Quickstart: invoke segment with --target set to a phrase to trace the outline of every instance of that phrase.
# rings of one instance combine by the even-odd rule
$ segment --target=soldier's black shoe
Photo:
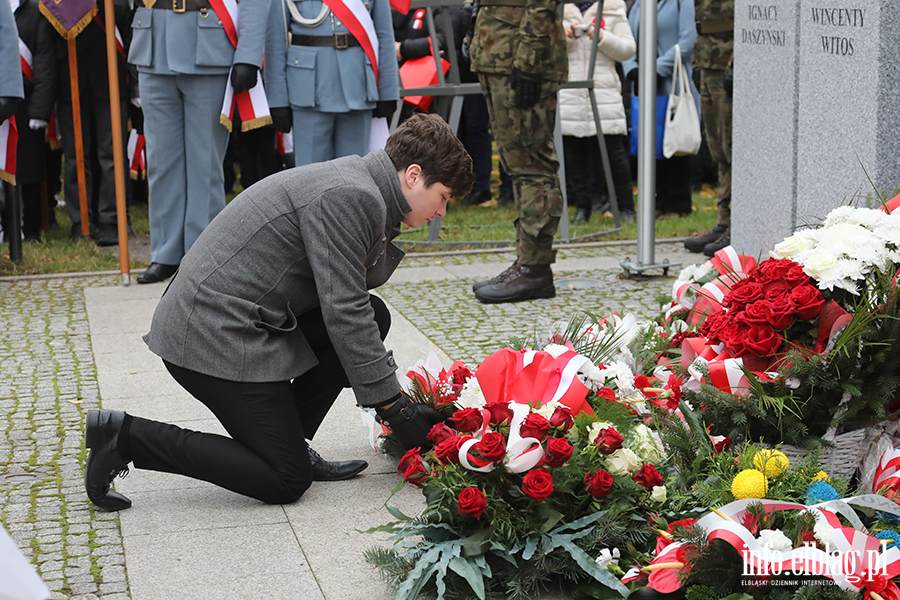
[[[514,204],[515,200],[512,192],[501,191],[499,195],[497,200],[498,202],[498,206],[502,206],[510,204]]]
[[[118,438],[126,416],[124,412],[107,410],[88,410],[85,433],[85,446],[90,449],[85,468],[85,487],[88,498],[98,507],[107,511],[115,511],[130,508],[133,503],[123,495],[110,489],[110,484],[119,473],[127,474],[127,463],[120,454],[118,446]]]
[[[713,257],[716,252],[730,245],[731,245],[730,238],[730,228],[714,241],[706,245],[703,250],[703,254],[709,257]]]
[[[97,245],[102,247],[119,245],[117,224],[99,224],[93,239]]]
[[[684,247],[691,252],[698,253],[702,253],[707,245],[718,240],[724,234],[730,232],[730,226],[720,224],[703,234],[689,238],[684,241]]]
[[[524,265],[517,263],[510,270],[475,291],[476,298],[483,303],[498,303],[513,302],[531,299],[551,298],[555,296],[555,289],[552,272],[549,265]]]
[[[360,460],[344,461],[325,461],[313,448],[308,448],[310,459],[312,465],[313,481],[336,481],[348,479],[356,475],[368,467],[368,462]]]
[[[487,280],[483,280],[473,284],[472,288],[473,292],[477,292],[481,288],[487,285],[498,282],[505,279],[509,274],[517,268],[519,262],[514,262],[511,266],[506,269],[496,276]]]
[[[141,284],[161,282],[170,277],[177,271],[179,265],[171,265],[153,262],[145,271],[137,276],[137,282]]]
[[[575,223],[587,223],[590,219],[590,211],[586,210],[580,207],[577,211],[573,221]]]

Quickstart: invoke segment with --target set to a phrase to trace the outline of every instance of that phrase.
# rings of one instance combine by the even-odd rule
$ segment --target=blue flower
[[[892,530],[883,530],[878,532],[873,536],[881,540],[891,540],[886,546],[886,548],[898,547],[898,541],[900,541],[900,533]]]
[[[806,497],[806,505],[812,505],[833,500],[840,499],[840,496],[834,487],[827,483],[820,481],[814,482],[808,487]]]
[[[894,514],[881,511],[876,511],[877,519],[886,521],[892,525],[900,525],[900,516]]]

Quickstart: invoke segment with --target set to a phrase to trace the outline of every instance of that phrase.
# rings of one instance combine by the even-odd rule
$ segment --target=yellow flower
[[[815,482],[816,481],[831,482],[830,478],[825,471],[820,471],[815,474],[811,481]]]
[[[764,498],[768,490],[768,483],[766,478],[761,471],[753,469],[746,469],[737,474],[734,479],[731,486],[731,490],[736,499],[759,498]]]
[[[787,470],[789,466],[789,461],[786,455],[782,452],[778,450],[760,450],[755,455],[753,461],[755,468],[764,474],[769,478],[777,477]]]

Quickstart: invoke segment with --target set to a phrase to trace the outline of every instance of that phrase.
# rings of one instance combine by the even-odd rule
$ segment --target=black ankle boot
[[[88,410],[85,433],[85,446],[90,449],[85,468],[85,489],[90,500],[98,507],[107,511],[115,511],[130,508],[132,504],[128,498],[110,488],[110,484],[118,473],[127,474],[127,463],[120,454],[118,446],[118,437],[126,417],[125,412],[106,410]]]

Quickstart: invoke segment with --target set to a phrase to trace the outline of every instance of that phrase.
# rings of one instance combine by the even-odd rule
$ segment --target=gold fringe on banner
[[[131,168],[129,172],[130,174],[130,178],[134,180],[145,180],[147,176],[146,170],[138,171]]]
[[[266,116],[253,119],[246,121],[242,121],[241,130],[243,132],[249,131],[258,128],[268,125],[272,124],[273,121],[270,115],[266,115]]]
[[[58,32],[63,37],[67,39],[74,39],[92,20],[98,9],[96,5],[70,29],[66,29],[44,5],[45,4],[39,2],[39,10],[48,20]]]
[[[9,183],[13,185],[16,185],[15,175],[8,172],[0,168],[0,179]]]
[[[220,123],[230,132],[232,132],[232,121],[224,114],[220,114]]]

